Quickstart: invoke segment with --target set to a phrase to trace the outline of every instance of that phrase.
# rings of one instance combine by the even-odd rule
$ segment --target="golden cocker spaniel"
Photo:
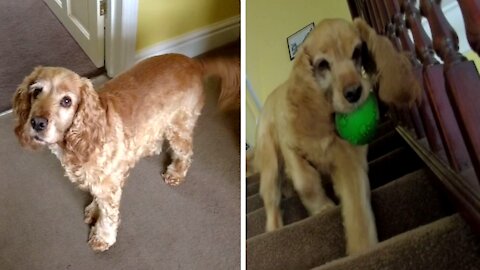
[[[380,36],[362,20],[358,19],[352,23],[338,19],[329,19],[320,22],[309,35],[301,47],[294,61],[292,70],[288,79],[271,93],[265,103],[257,129],[256,144],[255,148],[247,154],[247,174],[260,172],[260,193],[263,199],[266,213],[266,231],[272,231],[282,227],[282,216],[279,207],[281,196],[278,172],[283,169],[291,181],[303,204],[311,215],[319,213],[335,204],[326,195],[320,182],[322,174],[330,175],[334,189],[341,201],[342,213],[346,236],[348,255],[365,250],[377,242],[375,222],[370,203],[370,194],[367,158],[367,146],[355,146],[340,138],[335,131],[333,116],[336,112],[347,113],[352,111],[364,102],[372,89],[372,85],[378,85],[378,97],[385,103],[394,105],[411,104],[419,97],[420,89],[414,78],[409,60],[395,49],[387,38]]]
[[[46,146],[57,156],[71,181],[83,190],[89,191],[93,197],[92,201],[85,209],[85,222],[92,225],[89,238],[89,244],[95,251],[105,251],[115,243],[119,221],[119,207],[123,184],[130,170],[141,157],[160,153],[164,139],[169,142],[172,153],[172,160],[163,176],[165,183],[176,186],[184,180],[191,163],[193,130],[204,103],[203,83],[206,76],[213,74],[219,75],[222,80],[222,90],[219,102],[222,107],[239,107],[239,59],[222,58],[197,60],[176,54],[169,54],[150,58],[139,63],[131,69],[108,82],[97,92],[90,81],[65,68],[53,67],[38,67],[24,79],[14,95],[13,108],[16,118],[15,132],[22,146],[35,149],[41,146]]]

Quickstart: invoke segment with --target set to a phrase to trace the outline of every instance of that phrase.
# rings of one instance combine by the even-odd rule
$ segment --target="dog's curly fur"
[[[85,208],[85,222],[93,225],[90,232],[89,243],[95,251],[104,251],[115,243],[119,221],[119,207],[122,188],[129,171],[141,157],[160,153],[164,138],[169,142],[172,153],[172,161],[163,176],[166,183],[174,186],[179,184],[184,180],[191,163],[192,151],[192,133],[204,103],[203,81],[206,76],[213,74],[219,75],[222,80],[220,107],[236,107],[239,102],[239,60],[223,58],[194,60],[182,55],[170,54],[144,60],[128,71],[109,81],[97,93],[90,81],[67,69],[56,67],[37,67],[21,84],[14,95],[13,104],[16,121],[15,132],[22,146],[36,149],[43,145],[47,145],[60,160],[69,179],[82,189],[90,192],[93,197],[92,203]],[[41,128],[34,128],[36,119],[42,119],[46,121]]]
[[[260,172],[260,193],[263,199],[266,212],[266,230],[271,231],[280,228],[283,223],[279,207],[281,195],[278,174],[280,169],[284,170],[310,214],[317,214],[334,205],[326,195],[321,185],[321,174],[330,174],[335,192],[340,197],[347,244],[347,253],[351,254],[363,251],[376,243],[377,239],[374,217],[370,204],[370,192],[368,176],[367,146],[355,146],[342,139],[336,133],[333,118],[334,113],[339,112],[348,113],[363,103],[374,85],[378,86],[378,95],[383,102],[392,105],[412,104],[420,95],[420,89],[414,78],[409,61],[405,56],[396,51],[389,40],[379,35],[363,21],[358,19],[352,23],[337,19],[330,19],[320,22],[303,43],[297,55],[289,79],[269,95],[263,109],[257,130],[256,147],[247,154],[247,175]],[[353,98],[348,96],[352,89],[360,89]]]

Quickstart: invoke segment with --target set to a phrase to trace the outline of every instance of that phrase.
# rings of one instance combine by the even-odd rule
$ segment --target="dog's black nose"
[[[35,131],[39,132],[43,130],[47,127],[48,123],[48,121],[46,118],[40,117],[33,117],[30,122],[32,127]]]
[[[344,92],[344,96],[346,100],[350,103],[354,103],[356,102],[360,99],[362,92],[362,86],[360,85],[354,85],[356,86],[352,86],[345,88]]]

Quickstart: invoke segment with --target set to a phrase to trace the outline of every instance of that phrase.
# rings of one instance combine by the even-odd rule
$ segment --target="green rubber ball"
[[[365,102],[354,111],[346,114],[340,113],[335,113],[335,124],[337,132],[340,137],[354,145],[364,145],[369,143],[374,137],[376,133],[379,120],[379,115],[378,104],[374,93],[372,91]]]

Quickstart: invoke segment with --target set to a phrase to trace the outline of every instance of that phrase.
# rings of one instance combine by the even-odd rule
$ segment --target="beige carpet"
[[[12,131],[13,123],[11,114],[0,117],[0,270],[19,269],[223,269],[240,269],[240,170],[239,121],[239,113],[226,114],[216,111],[216,100],[218,92],[209,90],[206,104],[195,131],[194,144],[194,160],[185,183],[178,187],[169,187],[162,180],[160,174],[164,167],[162,160],[165,156],[155,156],[141,160],[132,171],[124,190],[121,208],[121,222],[117,243],[107,252],[100,254],[93,253],[87,244],[88,226],[83,223],[83,208],[89,201],[89,197],[74,187],[63,174],[59,161],[47,150],[33,152],[22,149],[17,142]]]

